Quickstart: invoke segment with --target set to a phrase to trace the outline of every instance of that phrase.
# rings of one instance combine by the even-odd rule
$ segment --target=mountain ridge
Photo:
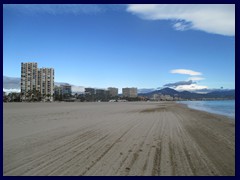
[[[139,94],[139,95],[144,96],[150,98],[155,94],[169,95],[173,97],[178,97],[184,99],[194,99],[213,98],[234,99],[235,99],[235,90],[218,90],[204,94],[197,93],[193,92],[185,91],[177,91],[173,89],[169,88],[163,88],[165,89],[158,90],[143,94]]]

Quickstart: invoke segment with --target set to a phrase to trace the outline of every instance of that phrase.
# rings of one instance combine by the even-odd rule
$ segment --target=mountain
[[[143,93],[138,94],[141,96],[145,96],[150,97],[154,95],[152,94],[160,94],[173,96],[179,93],[179,92],[173,89],[169,88],[164,88],[164,89],[152,91],[153,92]]]
[[[6,89],[20,89],[20,87],[21,79],[19,78],[11,77],[3,76],[3,88]]]
[[[216,98],[230,98],[234,97],[235,99],[235,90],[231,90],[227,91],[217,91],[211,92],[205,95],[207,95],[207,97]]]
[[[138,89],[138,94],[143,94],[155,91],[157,89],[151,88],[144,88],[142,89]]]
[[[158,90],[143,94],[139,94],[142,96],[149,97],[149,98],[153,96],[153,94],[156,94],[169,95],[173,97],[179,97],[185,99],[194,99],[211,98],[219,98],[234,99],[235,97],[235,90],[219,90],[204,94],[197,93],[193,92],[185,91],[180,92],[170,88],[163,88],[165,89]]]

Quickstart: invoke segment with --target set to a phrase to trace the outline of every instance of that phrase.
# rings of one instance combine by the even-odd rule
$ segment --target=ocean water
[[[206,111],[212,113],[223,115],[230,117],[235,119],[235,100],[225,100],[221,101],[179,101],[179,103],[185,104],[190,108],[198,110]]]

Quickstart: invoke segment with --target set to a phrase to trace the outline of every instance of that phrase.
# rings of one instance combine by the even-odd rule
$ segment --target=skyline
[[[205,88],[211,89],[216,88],[235,89],[235,5],[111,5],[4,5],[3,10],[3,76],[20,77],[20,68],[21,62],[38,62],[39,66],[55,68],[55,82],[65,82],[79,86],[103,88],[108,87],[116,87],[120,89],[124,87],[155,88],[168,86],[178,90],[195,90]]]

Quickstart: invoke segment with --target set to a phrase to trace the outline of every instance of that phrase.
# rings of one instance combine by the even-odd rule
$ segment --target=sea
[[[230,117],[235,119],[235,100],[218,100],[214,101],[179,101],[179,103],[185,104],[190,108],[198,110],[200,110],[216,114],[223,115]]]

